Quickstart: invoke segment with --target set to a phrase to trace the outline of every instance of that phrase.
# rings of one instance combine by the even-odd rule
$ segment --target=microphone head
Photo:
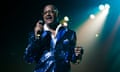
[[[39,22],[38,20],[39,24],[44,25],[44,24],[43,20],[39,20]]]

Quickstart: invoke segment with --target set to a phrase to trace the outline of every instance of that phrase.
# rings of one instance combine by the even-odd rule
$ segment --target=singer
[[[28,39],[28,44],[25,50],[24,55],[24,59],[27,63],[31,63],[35,62],[36,64],[36,68],[35,66],[34,72],[69,72],[71,71],[71,67],[70,62],[72,63],[76,63],[79,58],[78,56],[81,56],[79,47],[75,47],[76,45],[76,33],[68,28],[63,26],[63,25],[59,23],[59,12],[57,8],[53,5],[52,4],[48,4],[47,6],[46,4],[43,10],[43,22],[39,21],[37,22],[35,27],[34,29],[34,33],[30,34],[29,41]],[[44,25],[43,23],[44,21]],[[76,49],[77,48],[79,49]]]

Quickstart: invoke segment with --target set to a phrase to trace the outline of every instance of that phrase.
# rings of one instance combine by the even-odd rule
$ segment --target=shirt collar
[[[61,26],[62,28],[62,24],[59,24],[56,29],[55,33],[55,37],[57,35],[58,31],[60,28]],[[50,30],[47,25],[48,24],[44,24],[43,29],[44,27],[44,31],[50,31]]]
[[[44,27],[44,31],[50,31],[50,30],[47,25],[48,24],[44,24],[43,29]],[[56,29],[56,31],[60,30],[58,29],[63,25],[59,24]]]
[[[48,24],[44,24],[43,29],[44,27],[44,31],[50,31],[47,25]]]

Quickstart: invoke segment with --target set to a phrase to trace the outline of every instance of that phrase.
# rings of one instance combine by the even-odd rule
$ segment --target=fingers
[[[75,52],[76,56],[80,55],[84,52],[83,51],[82,47],[79,46],[75,48]]]
[[[35,36],[36,36],[40,35],[39,36],[41,35],[37,33],[43,32],[42,31],[43,29],[43,25],[39,23],[41,23],[39,20],[36,24],[35,29],[34,27]]]
[[[37,30],[42,30],[43,26],[42,23],[41,25],[39,20],[36,24],[35,28],[37,28]]]

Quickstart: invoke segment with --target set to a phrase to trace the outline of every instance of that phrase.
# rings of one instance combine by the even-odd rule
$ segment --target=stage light
[[[100,34],[96,34],[96,37],[100,36],[98,35]]]
[[[102,10],[104,10],[105,7],[102,3],[100,6],[99,4],[99,9]]]
[[[105,9],[109,9],[110,7],[110,5],[109,4],[105,4]]]
[[[63,22],[63,26],[67,27],[68,25],[68,23],[67,22]]]
[[[64,19],[64,21],[69,21],[69,17],[67,16],[65,16]]]
[[[91,19],[94,19],[95,17],[94,13],[93,15],[92,13],[90,16]]]
[[[82,23],[84,24],[80,25],[81,26],[76,29],[77,35],[77,40],[78,38],[77,42],[77,46],[78,45],[82,44],[83,45],[87,47],[85,48],[94,46],[95,43],[97,43],[98,39],[96,38],[100,37],[100,32],[101,34],[104,25],[106,21],[108,15],[109,9],[104,9],[103,11],[99,11],[99,12],[95,14],[91,14],[88,19],[84,22]]]
[[[102,11],[106,9],[109,9],[110,7],[110,5],[106,3],[105,5],[101,4],[100,6],[99,4],[99,9]]]

